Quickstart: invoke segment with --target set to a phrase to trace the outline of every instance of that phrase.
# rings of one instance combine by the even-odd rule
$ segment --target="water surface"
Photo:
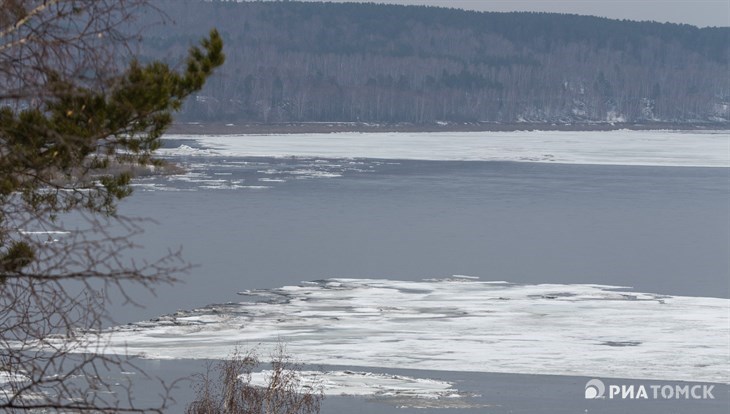
[[[127,306],[114,310],[120,323],[141,320],[178,310],[239,299],[235,293],[245,289],[272,288],[331,277],[413,280],[462,274],[517,283],[593,283],[634,287],[637,291],[675,295],[730,297],[730,244],[729,240],[730,182],[726,168],[604,166],[498,162],[413,161],[182,157],[192,172],[183,176],[157,178],[142,182],[135,195],[121,205],[121,214],[153,218],[158,221],[138,240],[150,257],[165,253],[169,247],[183,246],[186,259],[200,266],[182,277],[184,283],[160,290],[156,299],[142,296],[145,310]]]

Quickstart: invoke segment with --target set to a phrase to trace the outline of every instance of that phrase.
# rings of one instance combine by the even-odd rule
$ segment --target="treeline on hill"
[[[227,62],[197,97],[184,107],[183,120],[276,122],[339,121],[428,123],[437,121],[530,122],[727,122],[730,118],[730,79],[728,75],[730,28],[698,28],[687,25],[624,21],[585,16],[539,13],[483,13],[433,7],[351,3],[245,2],[186,0],[161,0],[158,6],[176,23],[146,28],[143,55],[154,58],[181,56],[196,39],[214,25],[220,30],[226,46]]]

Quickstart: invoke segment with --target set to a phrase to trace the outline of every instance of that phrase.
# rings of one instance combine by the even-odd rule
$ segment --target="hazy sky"
[[[338,1],[371,2],[405,4],[433,5],[485,11],[539,11],[593,15],[618,19],[643,20],[652,20],[662,22],[685,23],[702,27],[709,26],[730,26],[730,0],[333,0]]]

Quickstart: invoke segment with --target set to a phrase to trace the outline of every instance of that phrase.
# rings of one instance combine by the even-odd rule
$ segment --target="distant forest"
[[[267,122],[352,121],[381,123],[486,122],[540,122],[563,123],[598,122],[728,122],[730,118],[730,28],[698,28],[694,26],[613,20],[586,16],[542,13],[484,13],[432,7],[346,3],[260,2],[161,0],[156,3],[176,24],[151,25],[144,31],[143,57],[177,59],[213,26],[223,34],[227,62],[199,95],[187,103],[181,115],[184,120]]]

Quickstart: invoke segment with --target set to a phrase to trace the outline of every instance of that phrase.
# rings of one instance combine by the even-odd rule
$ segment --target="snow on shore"
[[[194,141],[199,149],[183,144],[175,148],[162,148],[159,153],[166,156],[256,157],[299,157],[356,158],[469,161],[504,161],[585,164],[664,166],[730,167],[730,131],[638,131],[620,130],[616,131],[533,131],[498,132],[373,133],[286,134],[276,135],[168,135],[164,139]]]

